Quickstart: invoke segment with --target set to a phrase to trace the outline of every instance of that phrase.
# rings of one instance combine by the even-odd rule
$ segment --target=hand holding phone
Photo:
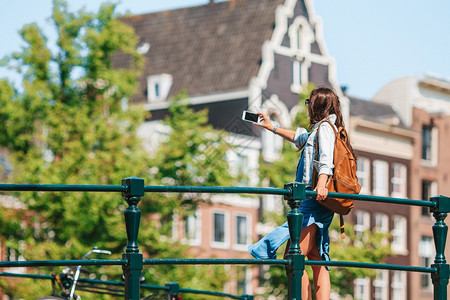
[[[253,123],[259,123],[261,120],[261,116],[256,113],[251,112],[244,110],[242,116],[242,120]]]

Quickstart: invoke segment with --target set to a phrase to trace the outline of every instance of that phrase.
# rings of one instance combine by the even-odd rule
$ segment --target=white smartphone
[[[242,120],[254,123],[259,123],[261,121],[261,117],[258,114],[244,110],[242,116]]]

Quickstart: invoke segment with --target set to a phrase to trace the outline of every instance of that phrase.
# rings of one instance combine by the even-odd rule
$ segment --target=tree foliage
[[[169,109],[171,116],[165,122],[171,129],[168,143],[162,145],[153,160],[143,149],[142,142],[136,135],[136,130],[144,120],[144,111],[141,107],[124,105],[134,93],[144,60],[137,50],[137,38],[132,28],[122,23],[115,12],[116,4],[103,4],[95,15],[82,10],[75,13],[70,12],[65,1],[54,0],[51,20],[57,33],[56,45],[49,45],[48,39],[36,24],[25,25],[20,32],[25,44],[22,50],[11,55],[6,61],[23,76],[23,87],[18,91],[6,80],[0,80],[0,147],[6,150],[14,173],[0,177],[14,183],[77,184],[120,184],[121,179],[131,176],[144,177],[146,184],[193,184],[211,185],[228,184],[231,180],[222,157],[228,148],[223,142],[224,136],[215,132],[207,124],[207,112],[193,112],[181,101],[175,100]],[[106,193],[26,192],[15,195],[26,205],[26,209],[17,211],[5,210],[0,212],[1,240],[27,260],[78,259],[94,246],[113,251],[113,258],[120,257],[127,242],[123,212],[126,205],[120,194]],[[195,205],[197,198],[186,199],[179,196],[153,195],[142,199],[140,206],[144,213],[139,238],[140,250],[151,257],[186,257],[186,247],[171,240],[171,219],[173,211],[182,212]],[[168,268],[161,270],[152,267],[145,270],[147,283],[164,284],[170,281],[177,281],[184,287],[212,289],[220,290],[225,279],[224,268]],[[20,284],[10,281],[0,280],[2,287],[11,296],[29,299],[38,294],[50,293],[50,285],[26,282]],[[120,280],[121,269],[112,267],[97,270],[112,280]],[[126,66],[113,65],[114,56],[118,54],[128,59]],[[91,297],[100,300],[103,296],[85,294],[84,299]],[[214,166],[209,165],[212,155],[218,159]],[[36,271],[47,274],[53,269],[47,268]],[[205,279],[199,283],[198,275]],[[4,167],[0,172],[6,174]]]

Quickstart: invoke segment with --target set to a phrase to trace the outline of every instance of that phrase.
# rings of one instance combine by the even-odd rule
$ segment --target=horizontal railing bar
[[[229,193],[256,194],[289,195],[292,193],[291,189],[270,188],[252,187],[223,187],[201,186],[144,186],[144,192],[163,192],[186,193]],[[122,185],[62,185],[40,184],[0,184],[0,191],[49,191],[94,192],[121,192],[126,191],[127,187]],[[344,198],[365,201],[390,203],[412,205],[426,207],[435,207],[436,203],[429,201],[397,198],[356,194],[330,193],[329,196],[340,198]],[[317,192],[311,191],[306,191],[306,195],[315,197]]]
[[[121,192],[126,191],[127,186],[119,185],[62,185],[40,184],[0,184],[0,191],[56,191],[87,192]]]
[[[91,259],[87,260],[55,260],[51,261],[47,260],[31,261],[4,261],[0,262],[0,267],[34,267],[55,266],[76,266],[80,265],[84,266],[95,265],[123,265],[127,264],[127,260],[121,259]]]
[[[227,297],[235,299],[239,299],[242,297],[234,295],[220,292],[206,291],[193,289],[183,288],[179,287],[179,292],[185,293],[200,294],[218,296]],[[15,277],[31,278],[38,279],[50,279],[50,280],[56,277],[52,275],[28,274],[12,273],[4,272],[0,272],[0,276]],[[86,283],[106,285],[119,286],[124,286],[124,282],[93,279],[79,278],[79,282]],[[160,290],[169,291],[169,287],[165,286],[152,285],[148,284],[140,284],[141,288],[155,290]],[[100,287],[93,286],[93,288],[100,289]],[[95,291],[87,290],[91,292],[97,292]],[[118,291],[117,289],[113,291]]]
[[[220,292],[206,291],[197,290],[184,288],[179,288],[179,292],[181,293],[185,292],[183,293],[199,294],[217,296],[224,297],[228,297],[234,299],[240,299],[243,297],[230,294]]]
[[[289,189],[272,188],[250,187],[230,187],[198,186],[145,186],[144,189],[145,192],[162,192],[195,193],[228,193],[251,194],[262,194],[285,195],[289,195],[293,192]]]
[[[216,265],[225,264],[236,265],[241,264],[246,265],[244,264],[260,265],[264,264],[271,265],[288,265],[290,262],[290,260],[273,259],[257,259],[259,260],[253,259],[145,259],[143,263],[146,265],[168,265],[172,264],[187,265],[197,264],[204,265],[209,265],[218,264]]]
[[[55,276],[51,275],[32,274],[26,274],[14,273],[4,272],[0,272],[0,276],[13,277],[22,277],[26,278],[43,279],[50,279],[50,280],[55,278]]]
[[[320,261],[306,260],[305,263],[307,265],[322,265],[326,266],[347,267],[351,267],[371,269],[378,269],[395,270],[415,272],[430,273],[436,273],[438,268],[432,268],[412,266],[395,265],[389,264],[381,264],[367,263],[355,262],[333,261]]]
[[[144,265],[169,265],[173,264],[182,265],[201,264],[205,265],[222,264],[256,264],[279,265],[288,265],[291,260],[265,259],[267,260],[245,259],[146,259],[144,261]],[[409,266],[386,264],[363,263],[357,262],[329,261],[318,261],[306,260],[305,265],[321,265],[343,267],[354,267],[374,269],[381,269],[398,270],[416,272],[434,273],[437,272],[436,268]]]
[[[327,194],[331,197],[351,199],[356,200],[376,202],[392,203],[397,204],[402,204],[418,206],[429,207],[435,207],[437,204],[431,201],[417,200],[400,198],[396,198],[379,196],[356,194],[332,193],[331,192]],[[309,191],[307,190],[305,195],[315,197],[317,193],[313,191]]]

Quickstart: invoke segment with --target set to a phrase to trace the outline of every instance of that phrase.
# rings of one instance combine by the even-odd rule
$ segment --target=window
[[[387,214],[381,213],[375,213],[374,218],[374,227],[375,231],[377,231],[381,233],[388,233],[389,231],[389,218]],[[387,245],[388,243],[388,239],[386,238],[382,238],[384,239],[380,242],[384,245]]]
[[[388,276],[389,274],[388,270],[377,270],[376,273],[376,277],[374,281],[373,280],[374,294],[373,300],[381,300],[388,299]]]
[[[406,287],[407,283],[406,278],[406,273],[404,272],[398,271],[394,271],[393,274],[391,288],[392,286],[392,299],[399,300],[406,300]]]
[[[236,244],[239,245],[247,245],[249,242],[249,238],[248,229],[249,227],[248,220],[247,216],[243,216],[237,215],[235,221],[236,219]]]
[[[407,175],[407,169],[405,165],[404,164],[394,163],[393,166],[393,175],[391,179],[392,185],[392,197],[398,197],[402,198],[406,197]]]
[[[8,247],[7,247],[6,251],[7,257],[7,261],[13,262],[18,261],[25,261],[24,257],[21,255],[20,254],[18,250]],[[25,273],[26,271],[26,267],[11,267],[6,271],[13,273]]]
[[[301,24],[298,28],[297,35],[297,45],[296,45],[298,50],[301,50],[303,47],[303,33],[304,35],[303,31],[303,27]]]
[[[152,75],[147,78],[147,97],[149,102],[160,102],[166,100],[170,90],[172,83],[172,76],[169,74],[160,74],[158,75]]]
[[[354,298],[358,300],[369,300],[370,298],[370,288],[369,283],[370,285],[370,280],[367,278],[358,278],[354,280],[355,288],[355,293]]]
[[[437,189],[437,183],[433,181],[426,180],[422,180],[422,199],[425,200],[430,200],[431,196],[435,196],[438,194]],[[422,216],[430,217],[430,209],[427,207],[422,207]]]
[[[420,266],[425,267],[430,267],[433,257],[433,245],[432,238],[430,237],[422,236],[421,240],[419,244],[419,248]],[[431,278],[430,274],[421,274],[421,289],[423,290],[430,291],[432,287]]]
[[[295,87],[296,90],[300,90],[301,88],[302,81],[301,70],[301,65],[300,61],[296,60],[292,62],[292,86]]]
[[[200,245],[201,241],[201,221],[200,214],[201,213],[197,212],[193,215],[190,215],[185,218],[184,226],[184,236],[190,245]]]
[[[397,215],[393,217],[393,225],[392,236],[393,240],[392,241],[391,248],[394,253],[403,254],[407,251],[407,246],[406,248],[407,241],[406,236],[407,238],[407,222],[406,217]]]
[[[385,161],[380,160],[376,160],[374,161],[373,162],[373,194],[381,196],[387,196],[388,194],[388,163]]]
[[[366,158],[362,157],[359,157],[357,163],[357,175],[360,186],[361,184],[361,189],[360,194],[365,194],[369,193],[370,189],[369,182],[370,184],[370,160]]]
[[[429,163],[436,164],[437,162],[437,151],[438,133],[437,128],[432,125],[433,124],[427,125],[424,124],[422,127],[422,160]]]
[[[271,132],[265,129],[262,133],[262,140],[263,146],[262,153],[264,160],[268,162],[272,162],[279,158],[280,157],[280,153],[283,146],[283,138],[278,135],[276,135]],[[280,124],[275,120],[271,117],[272,124],[275,126]]]
[[[229,225],[228,219],[227,221],[228,216],[226,213],[220,212],[214,212],[213,215],[213,241],[212,246],[218,248],[228,248],[229,244],[229,235],[228,231]]]
[[[389,230],[389,223],[388,225],[389,220],[387,215],[383,213],[376,213],[374,216],[374,224],[375,230],[379,231],[380,232],[387,233]]]
[[[282,196],[278,195],[264,195],[262,196],[263,202],[263,209],[266,211],[274,212],[283,213],[283,204],[282,206],[283,201]]]
[[[248,268],[244,266],[236,266],[236,293],[239,295],[249,294],[251,293],[250,288],[250,278],[252,278],[248,275],[251,275]]]
[[[431,160],[432,156],[432,131],[433,127],[430,125],[423,125],[422,128],[422,159],[425,160]]]
[[[357,236],[361,238],[363,235],[364,231],[368,230],[370,227],[370,216],[369,212],[360,210],[356,210],[355,215],[356,219],[354,229]]]

